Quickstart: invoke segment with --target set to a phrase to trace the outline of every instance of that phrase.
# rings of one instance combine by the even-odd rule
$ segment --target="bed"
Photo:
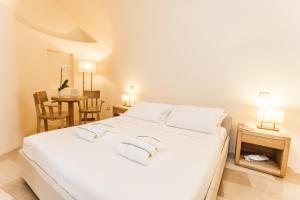
[[[227,156],[229,143],[229,134],[224,137],[219,137],[215,135],[194,133],[194,131],[186,130],[124,116],[120,116],[96,122],[110,126],[115,128],[113,132],[96,143],[90,143],[79,138],[74,134],[76,127],[67,128],[43,133],[25,138],[20,154],[22,159],[22,176],[38,197],[42,200],[113,200],[124,199],[133,200],[138,199],[149,200],[158,199],[187,200],[216,199],[219,186]],[[126,159],[116,153],[116,146],[125,138],[141,134],[158,137],[167,144],[168,150],[160,154],[150,166],[143,166]],[[226,117],[222,122],[225,132],[230,133],[231,125],[231,117]]]

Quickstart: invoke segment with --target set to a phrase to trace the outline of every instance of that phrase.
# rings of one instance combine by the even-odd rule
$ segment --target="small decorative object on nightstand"
[[[121,105],[115,105],[117,106],[113,106],[113,115],[114,117],[118,116],[123,113],[127,111],[129,108],[129,107]]]
[[[290,144],[291,139],[285,134],[281,132],[259,129],[254,126],[253,127],[247,126],[243,124],[238,124],[238,129],[236,146],[235,159],[235,163],[238,165],[277,176],[284,177],[286,173]],[[244,156],[252,154],[266,156],[271,160],[267,161],[247,161]]]

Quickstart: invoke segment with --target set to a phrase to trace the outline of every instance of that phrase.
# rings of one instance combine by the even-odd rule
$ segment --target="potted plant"
[[[62,66],[64,67],[61,67],[60,85],[58,89],[58,95],[60,96],[64,96],[64,89],[69,87],[68,82],[69,80],[67,79],[63,81],[63,71],[65,67],[66,69],[66,66]]]

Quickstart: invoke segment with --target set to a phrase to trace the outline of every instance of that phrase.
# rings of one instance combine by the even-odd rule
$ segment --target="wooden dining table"
[[[63,102],[68,104],[69,120],[69,127],[74,126],[74,103],[84,100],[88,99],[87,98],[86,96],[73,96],[70,95],[66,96],[53,96],[50,98],[54,101],[59,103],[59,104],[63,103]]]

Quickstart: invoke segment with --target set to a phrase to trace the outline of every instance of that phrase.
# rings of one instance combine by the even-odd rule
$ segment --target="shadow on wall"
[[[16,19],[20,22],[29,27],[41,33],[51,36],[59,38],[66,40],[81,42],[92,43],[97,43],[97,42],[94,38],[77,26],[70,30],[66,33],[62,33],[49,30],[41,26],[31,23],[24,18],[21,17],[16,15]]]

